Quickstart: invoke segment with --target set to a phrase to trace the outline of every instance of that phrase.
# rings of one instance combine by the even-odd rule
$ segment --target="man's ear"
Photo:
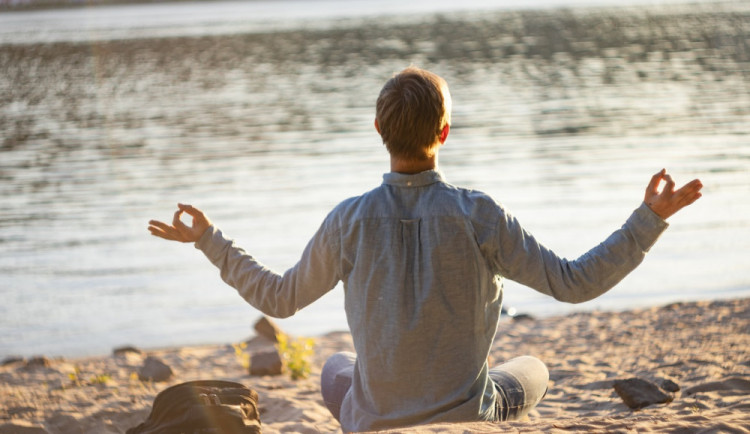
[[[375,118],[374,123],[375,128],[377,131],[379,135],[380,133],[380,129],[379,124],[377,118]]]
[[[448,136],[450,131],[450,125],[446,124],[441,131],[439,138],[440,144],[444,144],[447,139]],[[376,122],[376,127],[377,125],[377,120]]]

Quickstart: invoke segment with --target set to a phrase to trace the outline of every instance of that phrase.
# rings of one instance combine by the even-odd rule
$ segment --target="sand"
[[[551,375],[548,395],[525,421],[499,424],[488,423],[438,424],[389,431],[411,433],[494,432],[504,430],[515,432],[552,432],[575,431],[612,432],[750,432],[750,299],[681,303],[666,306],[620,312],[587,312],[537,319],[502,319],[490,357],[496,363],[523,354],[531,354],[547,362]],[[336,351],[351,350],[351,336],[345,331],[317,337],[311,377],[293,382],[287,375],[257,377],[246,374],[232,344],[174,348],[79,359],[20,360],[0,366],[0,433],[122,433],[146,419],[155,394],[172,384],[195,379],[228,379],[245,384],[259,391],[261,417],[264,432],[336,433],[342,430],[323,405],[320,397],[319,376],[323,360]],[[639,410],[630,410],[613,388],[613,381],[638,377],[660,385],[667,378],[679,386],[670,403],[651,405]],[[166,382],[141,382],[135,374],[147,355],[159,357],[173,369],[174,376]],[[267,349],[269,342],[257,337],[250,340],[245,352]]]

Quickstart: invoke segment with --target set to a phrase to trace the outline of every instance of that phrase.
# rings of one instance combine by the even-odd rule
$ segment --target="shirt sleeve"
[[[195,244],[220,271],[221,278],[228,284],[236,289],[240,295],[251,305],[265,314],[273,317],[282,318],[288,317],[319,298],[334,287],[340,281],[335,253],[335,237],[329,237],[325,222],[308,243],[298,263],[283,274],[279,274],[265,266],[227,237],[215,226],[210,226]]]
[[[606,240],[575,260],[568,260],[560,257],[539,242],[530,234],[524,230],[516,219],[505,213],[498,223],[499,246],[497,250],[496,265],[503,276],[564,302],[577,303],[588,301],[604,293],[613,287],[640,264],[648,251],[667,227],[667,223],[653,212],[646,204],[642,203],[631,215],[622,227],[610,235]]]

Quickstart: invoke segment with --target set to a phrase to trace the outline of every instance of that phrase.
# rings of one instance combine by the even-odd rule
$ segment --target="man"
[[[269,270],[223,235],[198,208],[179,204],[171,225],[151,220],[149,228],[152,234],[169,240],[195,243],[221,271],[221,277],[255,307],[270,316],[287,317],[316,300],[343,280],[346,314],[357,354],[339,352],[328,360],[321,373],[321,387],[325,403],[346,431],[365,431],[433,422],[492,421],[517,419],[526,415],[545,395],[549,376],[545,364],[531,356],[519,357],[491,369],[486,361],[496,330],[502,299],[502,278],[509,278],[565,302],[584,302],[606,292],[637,266],[668,224],[663,220],[700,197],[701,181],[695,180],[678,189],[664,169],[651,178],[644,200],[623,225],[602,243],[573,262],[559,257],[534,239],[512,216],[486,194],[451,186],[437,170],[439,150],[450,133],[451,100],[446,82],[435,74],[410,67],[387,81],[377,100],[375,125],[390,155],[391,169],[379,188],[342,202],[329,214],[307,246],[299,262],[281,276]],[[183,211],[194,217],[190,227],[179,221]]]

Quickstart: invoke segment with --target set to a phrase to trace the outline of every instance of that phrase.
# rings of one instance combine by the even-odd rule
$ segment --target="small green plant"
[[[110,381],[112,380],[111,376],[107,374],[98,374],[94,376],[92,376],[89,380],[89,384],[96,384],[105,385]]]
[[[292,341],[284,334],[277,335],[278,345],[278,350],[281,356],[285,368],[289,373],[293,380],[307,378],[311,370],[311,364],[310,360],[314,353],[314,340],[311,338],[299,338]]]
[[[68,376],[74,386],[79,387],[83,384],[80,377],[81,373],[80,367],[77,365],[73,367],[75,368],[73,373],[69,373]]]
[[[69,379],[70,379],[73,386],[77,387],[81,387],[87,385],[105,385],[112,379],[110,375],[106,374],[97,374],[90,377],[88,381],[84,381],[81,374],[82,374],[80,367],[77,364],[74,368],[74,372],[68,374]]]
[[[247,371],[250,367],[250,354],[245,351],[247,347],[247,343],[241,342],[242,343],[232,344],[233,349],[234,347],[235,354],[242,367]]]

